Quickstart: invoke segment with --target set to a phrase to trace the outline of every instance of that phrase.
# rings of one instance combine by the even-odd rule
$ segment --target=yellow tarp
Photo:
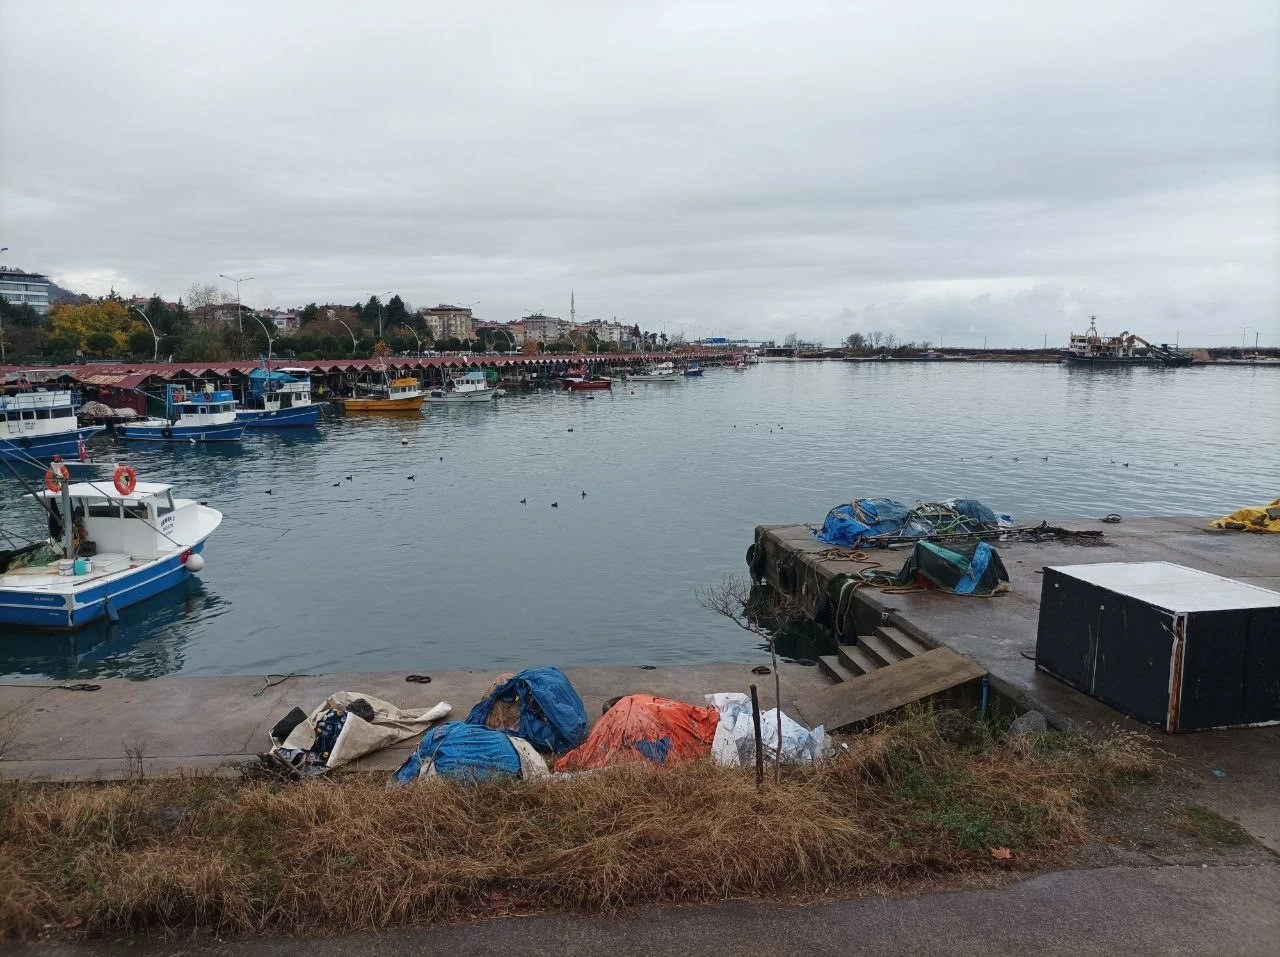
[[[1251,507],[1246,507],[1209,523],[1212,528],[1253,532],[1263,532],[1280,533],[1280,497],[1268,505]]]

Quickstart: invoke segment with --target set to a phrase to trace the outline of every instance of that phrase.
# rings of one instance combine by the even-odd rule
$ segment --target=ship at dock
[[[1091,316],[1090,328],[1084,334],[1071,334],[1069,345],[1062,355],[1064,362],[1075,365],[1096,366],[1136,365],[1189,366],[1194,361],[1191,355],[1167,344],[1155,345],[1135,334],[1125,331],[1116,336],[1105,337],[1099,334],[1096,327],[1096,317]]]

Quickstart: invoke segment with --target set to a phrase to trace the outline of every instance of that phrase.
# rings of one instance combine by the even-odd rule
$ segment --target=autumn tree
[[[119,299],[109,298],[81,305],[59,304],[50,313],[51,335],[64,337],[75,342],[81,351],[98,355],[122,351],[127,347],[130,336],[144,324],[133,318]]]

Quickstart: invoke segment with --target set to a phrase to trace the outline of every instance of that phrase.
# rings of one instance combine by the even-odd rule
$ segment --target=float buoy
[[[188,556],[183,563],[185,568],[192,573],[197,573],[203,570],[205,566],[205,561],[201,555],[193,553]]]
[[[120,465],[114,471],[113,482],[116,489],[123,496],[129,496],[136,488],[137,482],[135,470],[127,465]]]
[[[55,461],[45,473],[44,482],[46,489],[53,493],[60,493],[63,484],[70,479],[70,473],[68,467],[63,463]]]

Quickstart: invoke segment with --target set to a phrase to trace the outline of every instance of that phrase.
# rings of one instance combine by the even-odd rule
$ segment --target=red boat
[[[607,378],[586,379],[582,378],[572,377],[563,379],[565,389],[577,391],[602,390],[611,390],[612,380]]]
[[[592,375],[584,366],[570,371],[563,380],[565,390],[583,391],[604,390],[611,389],[612,379],[605,377],[599,377]]]

